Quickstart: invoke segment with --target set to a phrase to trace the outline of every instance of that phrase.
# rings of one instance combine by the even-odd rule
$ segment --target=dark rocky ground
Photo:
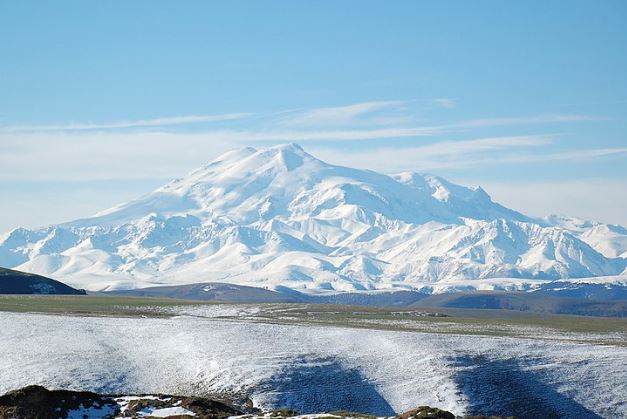
[[[236,415],[243,415],[242,411],[225,403],[206,398],[162,395],[140,395],[129,398],[119,395],[102,395],[90,392],[84,392],[61,390],[49,390],[40,386],[30,386],[10,392],[0,397],[0,419],[35,419],[84,418],[84,419],[121,417],[125,418],[150,417],[149,411],[159,409],[178,407],[194,413],[196,418],[203,419],[221,419]],[[178,418],[188,418],[192,416],[184,415],[174,415],[165,417]]]
[[[94,419],[167,417],[171,419],[186,419],[192,417],[199,419],[225,419],[232,416],[243,416],[243,419],[282,419],[297,416],[299,413],[289,410],[277,410],[269,412],[262,412],[249,405],[234,407],[227,401],[219,401],[209,398],[166,395],[137,395],[133,396],[113,395],[101,395],[96,393],[62,390],[49,390],[40,386],[29,386],[18,390],[11,391],[0,397],[0,419]],[[397,416],[393,419],[459,419],[453,413],[426,406],[422,406]],[[325,414],[327,419],[375,419],[371,416],[352,412],[330,412]],[[504,419],[496,416],[466,416],[465,419]],[[162,416],[170,408],[173,415]],[[160,416],[151,416],[151,411],[155,414]]]

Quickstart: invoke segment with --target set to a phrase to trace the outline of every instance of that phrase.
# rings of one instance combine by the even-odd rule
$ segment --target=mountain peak
[[[304,164],[305,160],[316,160],[314,157],[304,151],[302,147],[294,143],[288,143],[271,147],[264,150],[261,150],[257,153],[264,158],[269,158],[280,167],[288,171],[294,170]]]
[[[269,149],[274,150],[280,150],[284,152],[286,152],[303,155],[308,155],[302,147],[298,144],[291,142],[282,144],[270,147]]]

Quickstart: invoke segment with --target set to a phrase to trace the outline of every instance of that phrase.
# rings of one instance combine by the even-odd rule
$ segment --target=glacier
[[[141,198],[114,207],[87,218],[36,229],[18,228],[0,236],[0,266],[49,276],[73,286],[98,291],[217,281],[269,288],[285,287],[313,292],[405,289],[442,290],[494,287],[524,289],[542,282],[575,278],[609,277],[627,274],[627,230],[623,227],[562,216],[530,217],[496,203],[482,188],[461,186],[434,175],[415,173],[388,175],[329,164],[319,160],[294,143],[261,149],[248,147],[233,151]]]

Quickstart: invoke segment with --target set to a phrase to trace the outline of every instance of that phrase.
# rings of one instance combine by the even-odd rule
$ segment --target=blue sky
[[[0,2],[0,190],[2,194],[0,232],[22,225],[32,227],[81,217],[147,192],[174,177],[181,176],[229,149],[251,145],[258,147],[292,141],[327,161],[391,173],[407,170],[432,172],[466,185],[481,184],[496,200],[532,215],[560,213],[627,225],[627,4],[623,1],[405,1],[357,1],[209,1]]]

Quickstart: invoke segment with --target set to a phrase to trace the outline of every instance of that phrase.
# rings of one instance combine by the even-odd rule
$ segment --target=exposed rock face
[[[286,409],[262,412],[249,405],[241,410],[225,403],[208,398],[165,395],[102,395],[91,392],[60,390],[48,390],[44,387],[33,385],[9,392],[0,397],[0,419],[78,419],[148,418],[153,417],[176,419],[224,419],[237,416],[241,419],[305,419],[296,412]],[[422,406],[389,419],[459,419],[453,413],[428,406]],[[373,419],[375,417],[359,413],[338,411],[323,414],[325,419]],[[465,419],[504,419],[496,416],[466,416]]]

